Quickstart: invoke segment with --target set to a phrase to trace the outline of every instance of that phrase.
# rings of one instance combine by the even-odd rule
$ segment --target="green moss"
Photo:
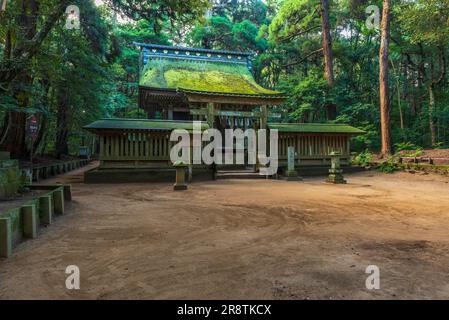
[[[155,68],[153,69],[148,69],[144,72],[142,77],[140,81],[142,83],[140,84],[145,84],[146,86],[153,87],[160,87],[160,83],[161,83],[160,79],[157,79],[157,78],[159,74],[158,70]]]
[[[276,129],[280,132],[292,132],[315,133],[330,133],[353,134],[363,134],[364,131],[354,127],[348,125],[340,124],[328,124],[306,123],[269,123],[268,125],[270,129]]]
[[[2,160],[0,163],[0,198],[4,198],[9,197],[16,193],[20,188],[23,185],[22,182],[20,171],[18,167],[18,160]]]
[[[126,129],[149,130],[164,130],[169,131],[177,129],[193,130],[193,122],[191,121],[160,120],[127,119],[103,119],[94,122],[84,127],[84,128],[88,130],[97,129]],[[205,123],[201,123],[201,129],[204,130],[208,129],[208,125]]]
[[[11,221],[12,231],[15,232],[22,230],[22,218],[20,212],[21,212],[20,207],[18,208],[11,209],[3,213],[0,213],[0,217],[3,218],[9,218]]]
[[[245,64],[210,62],[187,61],[170,59],[149,60],[142,74],[139,85],[148,87],[170,89],[182,89],[207,92],[258,95],[279,95],[279,92],[266,89],[256,83],[251,73]]]

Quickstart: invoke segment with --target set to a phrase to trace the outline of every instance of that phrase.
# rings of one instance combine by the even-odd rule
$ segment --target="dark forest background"
[[[367,27],[367,6],[376,4],[382,13],[383,1],[347,0],[213,0],[149,0],[106,0],[100,5],[90,0],[16,0],[6,2],[6,10],[0,13],[0,149],[11,151],[13,157],[28,158],[32,149],[35,154],[49,154],[59,157],[77,152],[79,146],[90,143],[92,138],[81,127],[102,117],[141,117],[137,104],[139,51],[132,42],[141,42],[254,52],[254,76],[264,87],[280,89],[291,96],[281,108],[285,122],[326,122],[346,123],[365,130],[366,134],[355,139],[354,150],[380,151],[379,63],[380,29]],[[391,3],[388,90],[392,143],[398,150],[407,147],[449,147],[449,98],[447,69],[449,58],[449,0],[398,0]],[[73,4],[80,8],[80,29],[66,29],[66,7]],[[39,132],[34,142],[27,136],[26,123],[33,114],[39,119]]]

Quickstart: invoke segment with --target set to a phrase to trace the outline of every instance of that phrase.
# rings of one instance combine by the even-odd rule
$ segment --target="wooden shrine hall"
[[[170,148],[174,143],[169,141],[171,130],[180,129],[193,130],[193,121],[202,121],[202,131],[212,127],[222,131],[229,128],[279,130],[279,164],[281,172],[287,166],[287,150],[290,145],[295,147],[295,166],[328,166],[330,162],[329,152],[338,151],[342,154],[342,164],[348,164],[350,157],[350,138],[364,132],[348,125],[322,124],[279,123],[280,115],[272,112],[272,107],[280,105],[286,100],[286,94],[264,88],[257,84],[252,74],[251,53],[167,46],[148,44],[137,44],[141,51],[140,61],[139,106],[147,114],[147,119],[101,119],[84,127],[99,137],[99,168],[86,173],[86,182],[131,181],[161,180],[166,175],[174,175],[170,158]],[[205,165],[190,166],[191,176],[205,178],[214,176],[209,173],[211,168]]]

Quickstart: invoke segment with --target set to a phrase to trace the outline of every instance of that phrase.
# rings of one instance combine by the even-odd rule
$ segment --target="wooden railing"
[[[350,154],[350,136],[346,135],[327,135],[319,134],[315,135],[311,134],[298,134],[296,133],[288,134],[283,133],[279,135],[279,159],[287,159],[288,146],[294,146],[299,159],[316,158],[327,158],[332,151],[340,151],[343,157],[348,157]]]
[[[167,167],[171,166],[170,157],[170,151],[175,142],[170,142],[170,133],[153,131],[144,132],[122,131],[100,136],[100,156],[101,166],[106,167]],[[343,159],[349,159],[350,153],[349,145],[350,135],[337,135],[286,133],[280,133],[278,142],[279,158],[281,162],[287,160],[287,151],[289,146],[294,146],[297,153],[297,159],[302,160],[317,160],[319,164],[324,163],[329,160],[329,154],[333,151],[340,151]],[[203,142],[203,146],[208,143]]]
[[[170,133],[146,132],[141,133],[137,132],[126,132],[126,131],[119,134],[115,134],[100,136],[100,160],[153,160],[170,160],[170,150],[173,144],[170,140]]]

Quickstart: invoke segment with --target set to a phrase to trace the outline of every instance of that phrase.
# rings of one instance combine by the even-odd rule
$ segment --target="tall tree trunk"
[[[70,103],[68,96],[64,90],[62,90],[58,93],[57,112],[57,127],[55,148],[56,156],[59,158],[64,155],[68,155],[69,153],[68,145],[69,121],[71,108]]]
[[[331,88],[334,86],[333,57],[332,44],[332,40],[330,31],[329,12],[329,0],[321,0],[321,16],[322,38],[322,43],[324,59],[324,75],[328,83],[328,87]],[[326,107],[326,118],[329,120],[335,120],[337,113],[337,108],[335,104],[327,104]]]
[[[380,104],[381,126],[381,140],[382,146],[381,151],[383,158],[392,154],[391,136],[390,109],[388,78],[389,72],[389,52],[390,30],[390,10],[391,0],[383,0],[383,12],[381,28],[380,66],[380,74],[379,78],[380,88]]]
[[[9,126],[9,130],[5,131],[5,136],[1,138],[2,142],[0,148],[10,152],[13,158],[25,158],[27,155],[27,150],[25,141],[26,135],[26,113],[20,112],[10,112],[8,123],[4,123],[4,126]],[[25,43],[33,39],[36,33],[37,17],[39,9],[39,3],[35,0],[22,0],[21,5],[22,9],[21,14],[17,16],[17,22],[22,33],[19,36],[18,42]],[[9,83],[11,89],[14,96],[18,102],[20,108],[25,108],[28,106],[29,98],[29,93],[22,88],[24,87],[31,86],[33,82],[33,78],[31,77],[29,72],[24,71],[18,75],[14,82]],[[11,51],[12,42],[8,38],[7,52]],[[14,50],[12,54],[14,57]]]
[[[46,112],[41,113],[39,118],[40,122],[40,126],[38,135],[34,142],[33,148],[32,149],[35,153],[39,154],[39,148],[42,142],[46,143],[45,142],[45,137],[47,134],[49,124],[49,120]],[[46,79],[42,79],[41,82],[42,89],[44,92],[42,103],[48,110],[52,110],[53,102],[54,100],[52,96],[52,92],[50,82]]]
[[[428,110],[429,118],[429,125],[431,136],[431,146],[435,146],[437,142],[437,130],[435,122],[435,113],[436,107],[434,90],[435,86],[441,83],[445,80],[446,76],[446,59],[444,47],[441,47],[440,50],[440,63],[439,63],[441,71],[438,79],[433,80],[434,69],[434,65],[432,61],[431,66],[432,68],[430,84],[428,85],[429,99],[429,106]]]
[[[39,147],[41,143],[43,140],[44,136],[46,133],[48,125],[48,119],[46,115],[45,114],[41,114],[41,115],[39,118],[41,124],[40,125],[39,131],[37,137],[34,142],[32,150],[29,152],[33,152],[33,157],[35,154],[39,154]]]
[[[434,90],[433,88],[433,84],[428,85],[429,99],[429,106],[428,111],[429,121],[429,125],[431,136],[431,145],[434,146],[436,145],[436,128],[434,120],[435,100]]]
[[[321,14],[322,36],[322,44],[323,48],[325,73],[325,77],[328,83],[331,88],[334,84],[333,62],[332,41],[330,32],[329,11],[329,0],[321,0]]]
[[[394,64],[393,60],[391,60],[390,59],[393,70],[393,72],[396,82],[396,87],[397,93],[398,107],[400,119],[400,127],[403,134],[404,128],[404,124],[403,113],[401,103],[401,94],[400,77],[400,73],[399,75]]]

